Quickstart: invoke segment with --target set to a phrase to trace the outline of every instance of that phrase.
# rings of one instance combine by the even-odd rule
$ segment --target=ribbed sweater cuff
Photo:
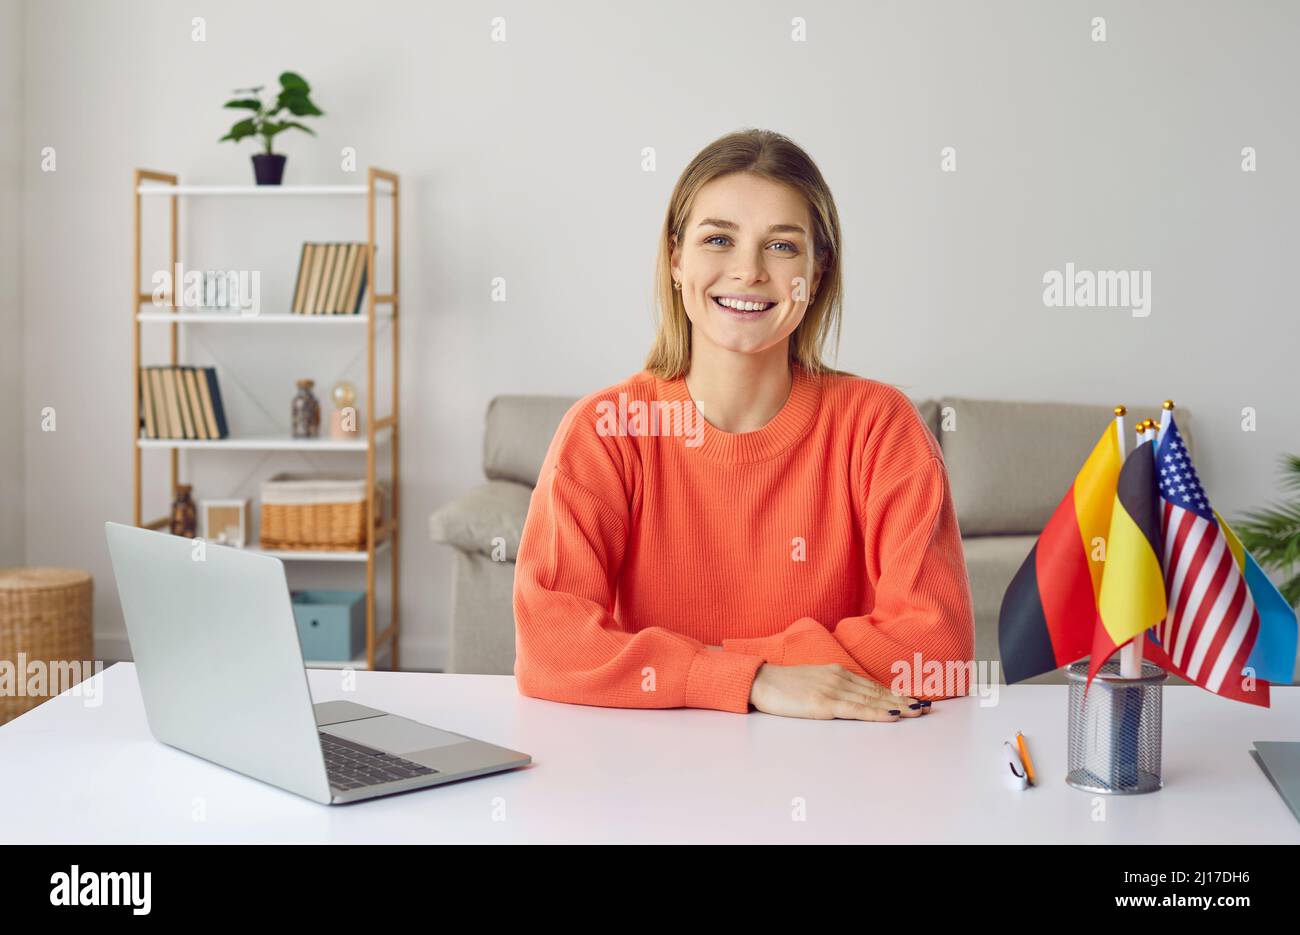
[[[758,669],[766,661],[760,656],[706,649],[698,652],[692,661],[686,682],[684,706],[727,711],[735,713],[748,713],[752,685]]]
[[[781,633],[766,637],[728,638],[722,640],[722,649],[727,652],[738,654],[755,655],[761,657],[766,661],[778,665],[783,664],[784,646]]]

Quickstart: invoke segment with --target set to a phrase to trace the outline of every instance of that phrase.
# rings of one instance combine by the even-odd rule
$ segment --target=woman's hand
[[[759,667],[751,688],[750,701],[759,711],[780,716],[822,719],[842,718],[875,721],[895,721],[902,717],[916,717],[928,712],[930,706],[913,698],[897,695],[878,683],[854,673],[839,664],[787,666],[766,663]]]

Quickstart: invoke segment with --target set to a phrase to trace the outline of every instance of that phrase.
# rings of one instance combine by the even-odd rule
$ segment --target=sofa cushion
[[[434,541],[450,545],[469,553],[476,553],[502,561],[515,562],[532,491],[529,486],[510,481],[494,480],[475,488],[463,496],[437,509],[430,518],[430,534]],[[504,546],[504,553],[492,554],[498,545]]]
[[[975,659],[980,660],[1000,659],[997,636],[997,625],[1003,596],[1013,577],[1036,543],[1036,535],[1020,536],[985,536],[962,539],[962,545],[970,580],[975,624]]]
[[[1035,534],[1040,533],[1113,416],[1113,406],[999,401],[946,397],[940,400],[940,413],[951,407],[949,430],[938,432],[959,524],[963,536]],[[1126,445],[1130,451],[1136,441],[1132,427],[1141,417],[1159,418],[1160,406],[1131,410],[1126,431]],[[1189,450],[1193,449],[1186,411],[1179,409],[1179,431],[1186,437]]]
[[[919,401],[912,400],[921,416],[924,423],[937,439],[939,431],[939,401],[935,399],[927,399]]]
[[[488,479],[512,481],[535,487],[549,445],[564,415],[578,398],[572,397],[517,395],[506,395],[494,398],[488,406],[484,444],[484,473]]]

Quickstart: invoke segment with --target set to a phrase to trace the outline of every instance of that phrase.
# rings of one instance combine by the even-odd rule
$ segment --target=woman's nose
[[[732,270],[732,277],[747,282],[759,281],[765,277],[765,268],[762,262],[761,254],[757,253],[751,255],[747,254],[743,256],[737,254]]]

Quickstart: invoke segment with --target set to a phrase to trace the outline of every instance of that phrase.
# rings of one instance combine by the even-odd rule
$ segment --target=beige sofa
[[[1113,415],[1111,406],[992,401],[954,397],[917,401],[917,409],[942,446],[970,575],[975,615],[977,660],[998,660],[997,616],[1005,589]],[[434,512],[429,525],[433,540],[453,547],[454,572],[450,672],[512,674],[514,642],[512,599],[514,564],[530,496],[552,435],[573,397],[502,396],[492,400],[487,410],[483,465],[487,482]],[[1130,423],[1160,411],[1157,405],[1131,409]],[[1179,410],[1179,429],[1193,448],[1187,412]],[[1064,678],[1058,671],[1031,681],[1058,682]]]

